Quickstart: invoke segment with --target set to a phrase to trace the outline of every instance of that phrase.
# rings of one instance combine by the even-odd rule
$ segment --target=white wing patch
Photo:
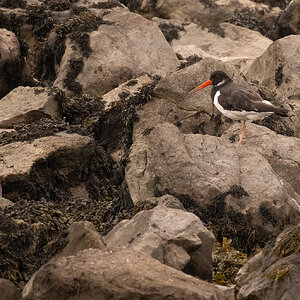
[[[262,102],[269,105],[273,107],[272,103],[266,100],[263,100]]]

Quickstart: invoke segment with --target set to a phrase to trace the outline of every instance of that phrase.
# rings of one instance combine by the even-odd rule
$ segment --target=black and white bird
[[[249,88],[235,84],[225,72],[219,70],[212,73],[209,80],[197,87],[193,89],[190,93],[198,91],[212,84],[211,95],[214,104],[219,111],[227,117],[233,120],[239,120],[244,121],[240,135],[239,143],[241,143],[245,135],[246,125],[246,121],[260,120],[274,113],[281,116],[287,116],[287,110],[274,107],[269,101],[265,100],[255,91]]]

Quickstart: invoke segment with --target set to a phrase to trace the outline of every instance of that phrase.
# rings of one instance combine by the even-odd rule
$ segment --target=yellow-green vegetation
[[[290,266],[287,264],[282,264],[265,276],[268,276],[266,277],[277,282],[278,281],[282,280],[284,278],[289,274],[290,270]]]
[[[217,242],[215,249],[213,253],[213,280],[218,284],[223,285],[227,285],[234,284],[236,275],[238,271],[247,261],[247,255],[241,252],[234,249],[231,245],[232,240],[224,237],[222,243]]]
[[[275,248],[274,252],[277,256],[278,260],[282,258],[290,255],[296,253],[300,253],[300,233],[295,230],[295,231],[290,232],[283,237],[278,243]]]

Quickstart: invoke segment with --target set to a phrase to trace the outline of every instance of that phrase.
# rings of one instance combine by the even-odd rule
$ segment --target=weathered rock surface
[[[88,249],[80,252],[75,256],[62,257],[53,263],[49,263],[45,265],[32,277],[23,290],[23,300],[30,300],[37,299],[41,300],[52,299],[60,300],[69,298],[84,299],[139,299],[147,297],[153,299],[213,299],[218,300],[225,299],[223,289],[185,274],[179,271],[164,265],[144,253],[128,249],[107,250],[103,251],[96,249]]]
[[[68,230],[69,233],[67,237],[67,244],[62,250],[62,251],[55,255],[54,258],[55,259],[66,256],[75,255],[82,250],[91,248],[96,249],[102,249],[106,247],[101,238],[101,237],[92,223],[85,221],[76,222],[71,225]]]
[[[194,214],[189,213],[185,211],[167,207],[163,205],[160,205],[148,211],[142,211],[129,220],[125,220],[116,225],[110,233],[105,237],[104,241],[108,247],[125,247],[145,252],[162,263],[179,270],[184,270],[203,279],[211,279],[212,267],[212,251],[215,240],[213,235]]]
[[[22,142],[17,142],[0,147],[0,154],[2,157],[0,168],[0,176],[1,180],[13,180],[16,176],[20,176],[20,177],[28,175],[34,163],[38,161],[46,158],[54,152],[63,150],[66,151],[74,149],[78,149],[86,147],[90,141],[90,137],[82,136],[75,134],[67,134],[62,132],[54,136],[46,137],[34,140],[32,143]]]
[[[9,81],[10,78],[6,78],[9,76],[8,70],[11,64],[15,62],[19,58],[20,54],[20,49],[19,42],[17,38],[14,33],[4,28],[0,28],[0,75],[0,98],[9,92],[11,88]]]
[[[223,32],[222,36],[213,32],[209,32],[207,28],[202,28],[193,23],[186,24],[182,23],[180,25],[183,29],[178,32],[178,39],[172,39],[171,44],[175,52],[179,54],[185,59],[193,54],[203,58],[210,57],[226,62],[230,62],[238,69],[242,72],[245,73],[256,58],[262,54],[272,42],[271,40],[263,36],[258,32],[245,28],[228,23],[220,23],[220,30]],[[162,22],[158,18],[156,22]]]
[[[154,81],[150,77],[150,76],[146,74],[134,79],[132,79],[122,84],[118,87],[114,89],[102,96],[102,98],[105,103],[105,109],[109,109],[110,108],[118,102],[130,97],[134,96],[144,85],[150,84]]]
[[[281,38],[288,35],[295,34],[300,34],[300,1],[298,0],[292,0],[282,13],[280,15],[276,24],[276,26],[273,33],[275,39],[276,38]]]
[[[267,248],[250,259],[239,271],[236,279],[238,291],[237,299],[248,299],[252,298],[259,299],[270,299],[279,300],[297,299],[300,291],[300,271],[299,267],[300,261],[300,238],[299,234],[300,230],[300,225],[297,225],[286,228],[277,238],[274,246]]]
[[[21,298],[21,291],[11,282],[5,279],[1,278],[0,281],[0,294],[1,299],[10,300],[20,300]]]
[[[54,85],[60,88],[65,88],[65,81],[70,75],[71,60],[78,59],[81,61],[82,69],[75,78],[76,82],[80,82],[83,91],[93,96],[100,96],[108,92],[122,83],[140,76],[146,73],[153,75],[158,75],[163,76],[175,70],[178,64],[178,60],[171,47],[167,42],[156,24],[150,21],[145,19],[141,15],[131,13],[125,10],[118,10],[102,17],[108,24],[103,24],[95,31],[91,32],[90,37],[90,46],[92,51],[88,58],[82,61],[78,52],[73,50],[74,46],[69,39],[66,45],[66,50],[61,62],[57,78]]]
[[[246,142],[249,148],[253,148],[267,159],[277,177],[283,186],[288,190],[291,197],[297,199],[300,205],[300,171],[299,167],[300,157],[300,153],[296,150],[299,146],[299,138],[286,137],[275,133],[264,127],[258,126],[254,124],[250,124],[247,126],[246,137]],[[240,125],[235,123],[222,137],[222,139],[230,139],[232,135],[240,132]]]
[[[280,167],[276,172],[269,162],[269,158],[260,153],[260,146],[255,147],[250,144],[242,147],[227,140],[205,135],[181,134],[177,128],[173,125],[165,123],[156,127],[149,133],[137,139],[133,145],[129,157],[131,162],[127,165],[126,178],[132,199],[135,203],[158,194],[168,193],[177,196],[188,205],[194,204],[200,208],[201,218],[206,222],[213,219],[213,226],[219,223],[222,232],[227,226],[221,222],[222,218],[230,218],[232,223],[247,224],[259,228],[268,233],[280,232],[280,228],[298,221],[300,214],[289,192],[290,185],[295,186],[292,190],[297,195],[295,182],[291,180],[287,188],[281,179]],[[281,162],[275,158],[277,152],[284,157],[283,161],[287,163],[291,159],[290,166],[299,174],[297,149],[299,149],[299,139],[281,136],[277,136],[267,129],[261,128],[270,134],[268,140],[273,164]],[[260,138],[259,143],[263,143],[264,136],[260,135],[256,138]],[[229,236],[233,239],[237,237]],[[227,213],[232,215],[228,217]]]
[[[149,18],[156,16],[168,19],[176,19],[182,21],[191,21],[206,27],[210,27],[215,26],[229,18],[236,9],[241,9],[245,7],[261,10],[268,11],[268,7],[264,4],[254,2],[249,0],[237,1],[227,1],[219,0],[215,1],[205,0],[190,0],[183,2],[179,0],[164,0],[156,2],[149,0],[144,0],[137,3],[135,1],[127,0],[126,2],[129,9],[140,12],[140,13]]]
[[[252,81],[258,81],[259,83],[279,92],[283,95],[288,97],[291,99],[300,99],[300,89],[298,83],[300,79],[300,55],[298,50],[300,46],[300,35],[290,35],[272,43],[264,53],[254,61],[246,75],[247,78]]]
[[[56,102],[55,97],[50,89],[37,87],[29,88],[31,87],[23,87],[19,87],[14,89],[0,101],[0,127],[5,128],[9,128],[16,124],[23,123],[30,123],[38,120],[43,117],[49,117],[60,118],[60,114],[57,101]]]

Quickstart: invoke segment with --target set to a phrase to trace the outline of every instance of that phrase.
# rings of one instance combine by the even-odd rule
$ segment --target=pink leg
[[[240,144],[242,141],[245,135],[246,125],[245,121],[243,121],[243,124],[241,132],[240,137],[238,144]]]

